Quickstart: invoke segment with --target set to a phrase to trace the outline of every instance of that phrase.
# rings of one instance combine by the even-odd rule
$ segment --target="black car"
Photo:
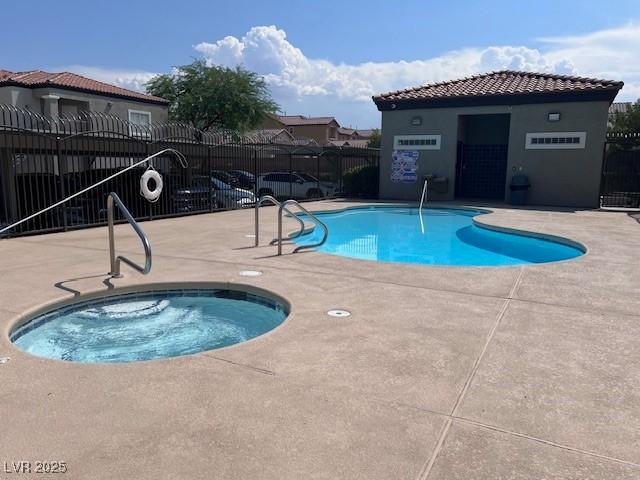
[[[224,171],[220,170],[214,170],[210,172],[210,176],[217,179],[229,185],[234,188],[239,188],[238,180],[229,172]]]
[[[232,170],[227,173],[237,180],[237,187],[249,190],[253,190],[255,183],[255,176],[251,173],[247,171],[243,170]]]
[[[174,213],[179,213],[205,211],[217,208],[216,194],[211,185],[210,179],[205,176],[193,176],[189,185],[175,185],[172,189],[172,198]]]

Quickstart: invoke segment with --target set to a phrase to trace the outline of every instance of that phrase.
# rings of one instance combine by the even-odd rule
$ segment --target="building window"
[[[394,150],[440,150],[441,139],[441,135],[396,135],[394,138]]]
[[[335,139],[336,137],[336,128],[334,127],[330,127],[329,130],[329,139]]]
[[[541,132],[537,133],[526,133],[525,148],[528,149],[584,149],[586,142],[586,132]]]
[[[149,134],[147,129],[151,124],[151,113],[146,111],[132,110],[128,110],[128,119],[130,124],[130,134],[133,136],[146,136]],[[138,126],[143,128],[135,128]]]

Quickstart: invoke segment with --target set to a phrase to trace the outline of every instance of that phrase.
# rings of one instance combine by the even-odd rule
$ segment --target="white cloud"
[[[368,62],[353,65],[309,58],[288,40],[285,31],[274,26],[255,26],[240,38],[229,36],[213,42],[202,42],[194,47],[209,63],[231,67],[241,65],[264,76],[275,98],[288,114],[333,115],[343,124],[364,127],[378,125],[380,116],[371,100],[371,96],[382,92],[434,82],[443,81],[495,70],[507,69],[581,75],[625,81],[625,87],[617,100],[636,100],[640,94],[640,23],[630,23],[619,27],[576,36],[538,38],[539,48],[523,46],[492,46],[468,48],[446,52],[438,56],[421,60],[386,62]],[[141,90],[154,73],[142,71],[122,71],[76,65],[66,68],[77,73],[132,89]]]
[[[622,27],[595,32],[580,36],[547,38],[539,40],[543,47],[538,49],[524,46],[488,46],[451,51],[439,56],[423,60],[387,62],[371,62],[354,65],[338,64],[319,59],[311,59],[288,41],[284,31],[274,26],[258,26],[251,29],[241,38],[229,36],[212,43],[204,42],[194,46],[210,63],[232,67],[240,65],[263,75],[283,108],[292,113],[315,114],[334,114],[342,123],[357,123],[361,125],[376,125],[379,120],[371,101],[371,96],[378,93],[428,83],[458,78],[493,70],[508,69],[581,75],[624,80],[628,83],[619,99],[633,99],[640,95],[640,24],[631,23]]]
[[[139,70],[123,70],[115,69],[115,70],[99,67],[76,65],[71,65],[52,69],[55,71],[68,71],[91,78],[107,83],[129,89],[139,91],[144,91],[144,85],[152,78],[158,74],[156,73]]]

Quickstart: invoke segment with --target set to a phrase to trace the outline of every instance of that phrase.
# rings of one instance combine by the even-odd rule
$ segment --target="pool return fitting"
[[[122,276],[120,272],[120,264],[122,260],[136,270],[143,274],[148,274],[151,269],[152,261],[151,248],[148,238],[115,192],[111,192],[108,196],[107,201],[110,265],[109,276],[118,278]],[[8,226],[0,229],[1,234],[46,212],[58,207],[71,200],[147,162],[149,167],[141,177],[141,193],[148,201],[153,202],[159,198],[163,184],[161,175],[153,168],[152,159],[167,154],[174,154],[182,168],[188,168],[188,163],[185,156],[180,152],[172,148],[167,148],[153,154],[140,161],[136,162],[112,175],[51,205]],[[115,204],[142,241],[145,253],[145,264],[143,268],[125,256],[116,256],[115,251],[114,218],[114,206]],[[148,184],[151,179],[155,182],[155,188],[150,189]]]

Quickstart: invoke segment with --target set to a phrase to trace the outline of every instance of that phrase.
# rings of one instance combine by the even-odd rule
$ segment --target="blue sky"
[[[282,109],[290,114],[333,115],[343,124],[364,127],[379,125],[379,116],[369,97],[378,92],[505,68],[550,71],[625,80],[626,85],[620,100],[640,98],[640,1],[536,1],[377,1],[243,1],[110,1],[94,2],[67,0],[56,7],[40,0],[28,2],[6,2],[3,6],[3,40],[0,44],[0,68],[15,70],[44,69],[52,71],[66,69],[131,88],[141,88],[149,77],[203,56],[211,63],[233,66],[241,64],[264,75]]]

